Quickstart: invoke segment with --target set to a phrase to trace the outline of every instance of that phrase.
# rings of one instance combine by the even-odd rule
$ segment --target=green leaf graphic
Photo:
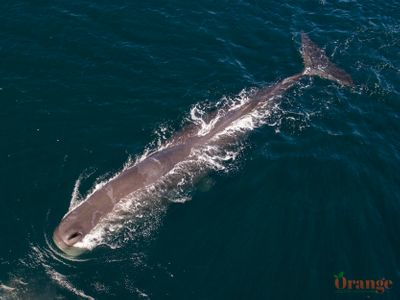
[[[343,270],[342,272],[339,273],[339,278],[342,278],[344,274]]]

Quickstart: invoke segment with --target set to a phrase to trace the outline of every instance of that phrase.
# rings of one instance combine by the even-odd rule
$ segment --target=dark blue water
[[[0,299],[173,299],[399,299],[400,295],[400,73],[400,5],[398,1],[217,1],[59,1],[3,1],[0,5],[0,122],[2,145],[0,149]],[[242,142],[237,156],[186,190],[169,194],[144,211],[142,218],[121,217],[114,225],[121,229],[102,237],[106,242],[76,260],[64,259],[52,250],[52,232],[69,207],[74,186],[81,176],[80,194],[86,195],[97,181],[108,178],[120,170],[130,156],[133,160],[147,149],[155,149],[163,131],[167,137],[180,129],[196,104],[212,104],[237,97],[242,90],[271,84],[303,69],[299,48],[302,30],[325,49],[330,59],[350,73],[357,85],[355,90],[344,89],[334,83],[319,79],[304,80],[285,95],[263,126],[251,130]],[[333,276],[342,271],[350,279],[391,279],[394,286],[383,294],[367,293],[339,294],[335,289]]]

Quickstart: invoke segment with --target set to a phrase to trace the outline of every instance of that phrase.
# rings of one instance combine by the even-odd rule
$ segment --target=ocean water
[[[400,299],[400,56],[400,3],[396,1],[185,1],[44,1],[3,1],[0,5],[0,130],[2,140],[0,150],[0,299],[375,299]],[[351,91],[331,82],[316,78],[303,80],[282,97],[276,106],[236,124],[234,130],[244,132],[243,138],[224,151],[200,153],[198,159],[205,171],[201,178],[190,176],[199,171],[199,164],[176,171],[183,183],[159,185],[130,199],[84,242],[94,250],[74,259],[62,256],[52,242],[52,232],[69,208],[116,174],[160,147],[187,123],[198,123],[206,129],[202,116],[224,104],[241,105],[253,90],[274,83],[303,69],[299,51],[301,30],[325,50],[331,60],[351,74],[357,86]],[[334,284],[334,276],[341,271],[347,279],[390,279],[394,285],[382,294],[359,291],[339,293]]]

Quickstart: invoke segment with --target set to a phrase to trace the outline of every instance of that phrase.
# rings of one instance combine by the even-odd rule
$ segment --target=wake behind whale
[[[284,93],[303,78],[310,76],[316,76],[337,82],[343,86],[353,86],[352,79],[347,73],[330,62],[323,50],[313,43],[306,34],[302,32],[301,37],[302,41],[301,52],[304,63],[304,70],[268,87],[250,91],[238,101],[230,101],[214,112],[205,116],[201,114],[196,117],[196,109],[192,110],[192,117],[197,123],[187,127],[167,141],[156,150],[143,156],[133,164],[126,167],[112,178],[96,187],[84,200],[72,208],[63,218],[53,234],[53,239],[57,247],[69,255],[75,256],[91,248],[88,242],[93,236],[94,229],[99,227],[119,208],[127,203],[133,203],[135,210],[145,213],[149,203],[153,204],[158,193],[167,191],[174,187],[180,187],[196,180],[210,169],[218,169],[223,162],[233,159],[238,152],[235,148],[244,134],[250,130],[263,124],[265,120]],[[135,201],[125,202],[133,197]]]

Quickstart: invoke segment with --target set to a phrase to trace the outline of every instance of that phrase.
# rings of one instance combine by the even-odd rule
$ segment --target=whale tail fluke
[[[329,60],[324,51],[320,48],[310,39],[306,33],[302,32],[301,35],[301,52],[303,59],[305,68],[302,74],[312,76],[318,76],[330,80],[335,81],[344,86],[348,86],[353,87],[354,85],[353,81],[350,75],[345,72],[344,70],[339,68]]]

